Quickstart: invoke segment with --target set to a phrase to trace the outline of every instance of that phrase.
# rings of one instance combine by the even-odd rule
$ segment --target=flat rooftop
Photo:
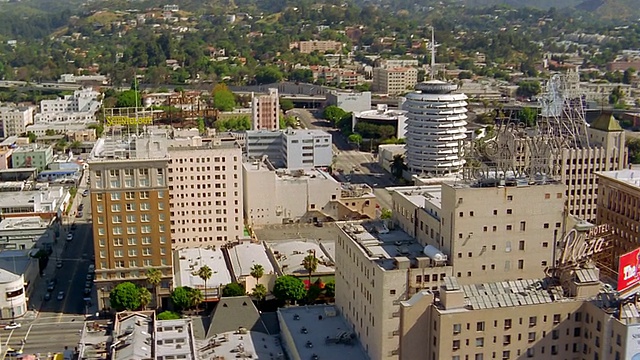
[[[603,176],[625,183],[636,188],[640,188],[640,169],[635,169],[626,169],[615,171],[599,172],[596,174]]]
[[[0,198],[0,207],[11,207],[34,206],[36,197],[41,196],[41,203],[56,200],[61,200],[64,194],[61,197],[59,188],[49,188],[51,189],[36,191],[19,191],[3,192]]]
[[[299,223],[297,224],[283,224],[267,225],[254,229],[257,238],[262,241],[267,241],[293,239],[315,239],[322,242],[326,241],[335,242],[338,236],[339,230],[333,223],[324,223],[324,226],[320,227],[310,223]]]
[[[10,217],[3,219],[0,223],[0,230],[21,230],[42,229],[46,229],[50,226],[50,222],[43,219],[38,216],[33,216],[29,217],[16,217],[14,218]]]
[[[430,185],[428,186],[421,186],[399,187],[387,188],[390,192],[395,192],[419,208],[424,208],[427,202],[427,201],[439,208],[441,208],[441,198],[442,194],[441,185]]]
[[[235,331],[218,334],[214,337],[207,339],[194,341],[198,350],[198,359],[205,360],[233,359],[238,358],[255,359],[284,360],[286,359],[278,337],[260,332],[250,331],[244,332]]]
[[[319,359],[336,359],[363,360],[368,358],[355,334],[351,330],[351,328],[333,306],[316,305],[318,306],[291,307],[278,309],[278,317],[281,329],[289,333],[292,343],[285,342],[285,346],[289,347],[287,350],[291,358],[313,359],[315,355]],[[292,353],[297,353],[297,357],[292,355]]]
[[[341,222],[337,224],[343,231],[347,235],[355,242],[371,261],[376,262],[383,270],[393,270],[397,268],[396,263],[396,258],[405,258],[409,260],[428,257],[423,253],[424,247],[417,240],[401,230],[389,230],[382,221],[371,222]]]
[[[265,247],[259,243],[254,243],[247,241],[243,241],[238,244],[228,249],[229,256],[234,274],[237,279],[244,276],[250,276],[251,269],[254,264],[259,264],[263,266],[265,274],[275,274],[275,270],[267,254]]]
[[[179,286],[188,286],[194,288],[204,288],[205,284],[203,280],[198,276],[193,274],[199,270],[202,266],[208,266],[212,271],[212,276],[207,282],[207,288],[212,288],[227,284],[232,282],[231,275],[227,268],[223,253],[221,249],[218,247],[214,249],[210,248],[188,248],[177,250],[178,260],[174,265],[174,275]]]
[[[168,146],[168,139],[166,131],[162,134],[162,129],[150,128],[146,132],[138,135],[133,134],[115,133],[111,132],[97,140],[89,156],[89,160],[95,162],[114,160],[120,161],[128,159],[135,160],[169,159]]]
[[[324,250],[320,243],[312,239],[302,239],[298,240],[290,240],[267,242],[269,249],[276,260],[281,272],[287,275],[293,275],[300,276],[309,274],[302,265],[303,259],[311,253],[315,253],[318,263],[317,270],[313,273],[318,275],[323,274],[335,274],[335,264],[334,259],[329,256]]]
[[[243,162],[243,167],[248,173],[267,172],[274,172],[279,179],[287,180],[288,179],[308,179],[331,180],[337,184],[338,182],[328,173],[320,169],[302,169],[292,170],[281,168],[276,168],[265,161],[245,159]]]
[[[107,321],[89,321],[84,323],[78,349],[80,359],[107,359],[108,347],[107,345],[110,339],[110,323]]]
[[[388,109],[383,111],[377,110],[368,110],[357,113],[355,113],[356,118],[362,119],[379,120],[397,120],[398,117],[406,115],[407,111],[403,110],[392,109]]]

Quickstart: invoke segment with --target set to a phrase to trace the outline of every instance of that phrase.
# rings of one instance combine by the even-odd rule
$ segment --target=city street
[[[86,313],[93,314],[97,311],[95,289],[92,293],[92,307],[86,307],[83,293],[89,264],[93,263],[93,245],[90,214],[90,199],[80,195],[86,187],[80,185],[73,210],[69,217],[65,217],[62,228],[43,276],[36,281],[29,299],[29,309],[33,310],[15,321],[21,324],[20,328],[12,330],[0,330],[0,343],[2,347],[2,358],[3,360],[9,347],[21,351],[26,354],[42,354],[62,352],[66,346],[73,350],[77,345]],[[45,300],[48,281],[55,278],[57,282],[49,300]],[[74,214],[80,203],[84,204],[84,217],[76,218]],[[73,240],[66,241],[68,231],[73,233]],[[59,291],[65,292],[61,301],[57,299]],[[58,269],[56,265],[58,260],[62,260],[62,267]],[[74,222],[76,230],[70,229]]]
[[[384,188],[389,187],[396,186],[395,179],[381,168],[372,154],[368,152],[362,152],[355,149],[348,142],[339,130],[332,128],[327,120],[316,118],[310,111],[303,109],[291,109],[287,114],[297,116],[304,127],[310,129],[320,129],[331,133],[335,158],[334,166],[335,170],[340,172],[339,180],[345,182],[360,183],[364,183],[372,187],[379,203],[382,208],[391,209],[392,205],[391,194]]]

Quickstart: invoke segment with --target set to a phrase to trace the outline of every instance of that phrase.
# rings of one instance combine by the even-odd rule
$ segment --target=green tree
[[[283,76],[282,72],[275,66],[272,65],[268,66],[259,67],[256,71],[255,78],[257,84],[269,84],[279,82],[282,80]]]
[[[147,288],[143,287],[138,287],[139,293],[139,297],[140,305],[144,311],[151,301],[152,297],[152,295]]]
[[[206,301],[207,283],[208,280],[212,277],[213,273],[211,269],[211,268],[206,265],[205,265],[201,267],[200,267],[197,272],[197,276],[200,278],[204,281],[204,301]]]
[[[82,147],[82,142],[76,140],[70,143],[69,148],[73,151],[79,151]]]
[[[323,112],[323,118],[330,121],[335,126],[339,120],[340,121],[347,114],[344,110],[334,105],[330,105],[325,108]]]
[[[260,279],[264,274],[264,267],[260,264],[255,264],[251,267],[250,274],[256,281],[256,283],[258,283]]]
[[[230,283],[226,285],[223,289],[222,293],[222,297],[229,297],[242,296],[246,294],[245,288],[241,285],[237,283],[233,282],[235,283]]]
[[[334,298],[335,296],[335,281],[333,280],[331,280],[326,283],[325,282],[324,290],[325,296],[329,298]]]
[[[390,209],[384,208],[381,211],[380,219],[391,219],[392,217],[392,212]]]
[[[640,164],[640,138],[629,138],[626,140],[626,144],[628,149],[628,154],[629,162],[633,164]]]
[[[624,71],[622,81],[625,84],[631,84],[632,81],[635,76],[636,72],[637,71],[633,68],[628,68],[628,69]]]
[[[624,93],[622,91],[620,86],[616,86],[612,91],[609,96],[609,104],[615,105],[619,104],[624,97]]]
[[[533,127],[536,125],[537,121],[538,113],[536,109],[529,107],[523,107],[520,111],[518,115],[519,116],[519,120],[523,123],[528,127]]]
[[[141,107],[141,94],[134,90],[126,90],[117,94],[116,98],[116,102],[115,107]]]
[[[215,108],[221,111],[232,111],[236,106],[234,94],[228,90],[216,91],[213,97],[213,102]]]
[[[190,288],[188,295],[189,297],[189,308],[195,308],[197,309],[200,304],[204,301],[204,296],[203,292],[199,289],[196,289]]]
[[[141,307],[140,288],[134,284],[130,282],[123,282],[114,287],[110,294],[109,298],[110,298],[111,307],[117,311],[132,310],[136,310]]]
[[[217,120],[214,124],[215,129],[220,132],[229,131],[245,131],[251,129],[251,121],[248,116],[239,116],[241,117],[236,117],[223,120]]]
[[[160,302],[158,298],[159,293],[158,291],[158,287],[162,280],[162,275],[163,277],[162,271],[156,268],[148,268],[146,272],[147,283],[149,283],[153,288],[153,292],[156,309],[160,307]]]
[[[302,260],[302,265],[307,272],[308,272],[308,276],[309,286],[311,285],[311,279],[312,273],[317,271],[318,263],[319,263],[318,259],[315,255],[315,253],[310,253]]]
[[[163,311],[156,316],[157,320],[176,320],[181,318],[181,315],[178,313],[171,311]]]
[[[312,83],[313,81],[313,73],[311,69],[306,69],[302,68],[300,69],[295,69],[289,73],[288,77],[289,81],[298,82]]]
[[[322,294],[323,290],[321,287],[321,283],[318,280],[316,283],[310,284],[306,295],[307,303],[311,304],[312,303],[316,301],[321,294]]]
[[[198,118],[197,122],[198,126],[198,130],[200,134],[204,135],[206,132],[206,124],[204,118]]]
[[[356,143],[359,149],[361,144],[363,140],[363,139],[361,135],[357,133],[353,133],[348,136],[348,141],[351,143]]]
[[[406,163],[405,165],[404,156],[400,154],[393,156],[393,160],[390,166],[391,174],[398,179],[402,178],[403,176],[404,171],[408,169]]]
[[[175,288],[171,294],[171,299],[175,307],[181,311],[191,308],[193,303],[192,295],[193,289],[184,285],[183,287],[179,287]]]
[[[518,87],[515,93],[519,96],[530,98],[540,93],[541,89],[541,84],[537,81],[522,81],[518,83]]]
[[[303,298],[306,294],[305,287],[304,283],[298,278],[294,276],[289,275],[285,275],[280,277],[276,280],[274,285],[273,294],[277,299],[288,302],[297,301]]]
[[[280,108],[285,112],[294,108],[294,104],[292,100],[284,98],[281,97],[279,100]]]
[[[29,143],[33,143],[36,142],[37,138],[36,134],[35,134],[32,132],[27,132],[27,136],[29,139]]]
[[[252,296],[259,302],[260,302],[265,299],[266,296],[268,291],[266,287],[262,284],[257,284],[252,290]]]

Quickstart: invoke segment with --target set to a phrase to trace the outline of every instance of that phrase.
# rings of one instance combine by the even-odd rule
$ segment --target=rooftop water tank
[[[428,245],[424,247],[423,252],[424,254],[434,261],[441,262],[442,262],[447,260],[447,256],[440,251],[439,249],[431,245]]]

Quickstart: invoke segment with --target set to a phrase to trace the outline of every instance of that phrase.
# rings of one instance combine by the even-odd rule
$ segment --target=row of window
[[[143,236],[139,238],[142,245],[148,245],[152,244],[152,238],[148,236]],[[127,245],[134,246],[138,244],[138,238],[134,237],[127,237]],[[123,246],[124,242],[123,238],[112,238],[113,246]],[[166,240],[165,236],[159,236],[158,239],[159,244],[165,244]],[[102,238],[98,241],[100,247],[106,247],[106,240]]]
[[[207,163],[211,162],[211,157],[201,158],[195,157],[197,158],[193,158],[183,159],[182,158],[176,159],[171,159],[170,158],[169,163],[177,163],[181,164],[186,163]],[[226,157],[222,156],[223,157],[213,157],[213,161],[216,162],[220,162],[225,163],[226,161]],[[238,157],[234,156],[232,161],[237,162],[238,161]]]
[[[125,203],[124,207],[126,211],[136,211],[136,203]],[[147,211],[151,210],[151,205],[147,202],[143,202],[139,204],[141,211]],[[111,212],[120,212],[122,208],[120,204],[112,204],[110,208],[111,208]],[[104,205],[98,204],[96,207],[96,213],[104,213]],[[164,202],[158,202],[157,205],[158,210],[164,210]]]
[[[150,234],[152,231],[152,225],[143,225],[139,227],[140,233],[145,234]],[[120,235],[124,234],[122,226],[113,226],[111,233],[114,235]],[[138,226],[126,226],[126,233],[131,235],[138,233]],[[102,236],[106,235],[106,229],[102,227],[98,227],[98,235]],[[167,230],[164,224],[160,224],[158,227],[158,232],[163,233]]]
[[[109,192],[109,196],[112,201],[117,201],[122,199],[122,192]],[[136,192],[130,191],[126,191],[124,194],[124,200],[135,200],[136,198]],[[150,191],[140,191],[138,192],[139,199],[150,199]],[[96,201],[103,201],[105,194],[101,193],[96,193]],[[164,198],[164,191],[156,191],[158,198]]]

